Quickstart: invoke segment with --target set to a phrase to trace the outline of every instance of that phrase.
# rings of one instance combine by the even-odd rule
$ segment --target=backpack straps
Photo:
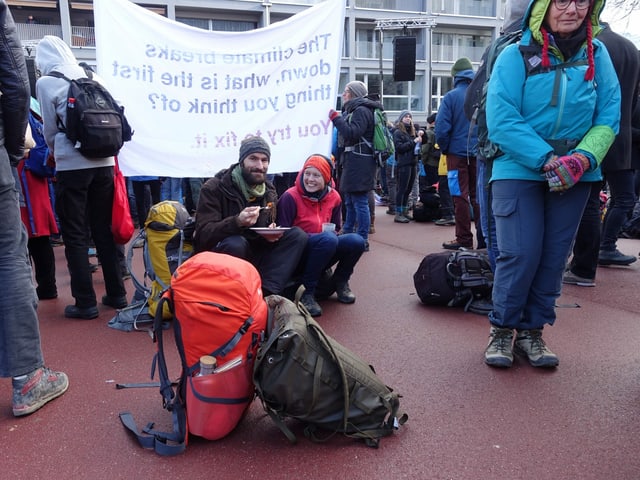
[[[180,396],[176,397],[176,393],[173,389],[172,383],[169,377],[163,346],[163,320],[162,315],[164,304],[168,303],[171,308],[171,302],[163,295],[158,305],[154,322],[154,340],[158,346],[158,351],[154,357],[152,365],[151,378],[155,377],[155,370],[157,366],[160,379],[160,392],[163,398],[163,407],[172,412],[172,418],[173,432],[164,432],[155,430],[153,422],[148,423],[140,433],[130,412],[123,412],[118,415],[125,428],[135,435],[142,447],[152,449],[161,456],[172,456],[184,451],[187,443],[186,418],[186,412]],[[177,388],[182,389],[182,380]],[[178,323],[174,319],[174,325]]]

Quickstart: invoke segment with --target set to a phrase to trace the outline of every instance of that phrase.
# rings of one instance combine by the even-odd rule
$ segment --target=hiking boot
[[[18,380],[12,379],[13,391],[13,412],[14,416],[22,416],[30,414],[34,412],[43,406],[48,402],[63,394],[68,388],[68,378],[66,374],[62,372],[55,372],[45,367],[41,367],[24,376],[25,378]]]
[[[300,299],[300,303],[302,303],[312,317],[318,317],[322,315],[322,308],[317,302],[312,294],[304,293]]]
[[[128,304],[128,300],[127,302],[126,296],[114,297],[105,294],[102,298],[102,303],[103,305],[112,307],[116,309],[120,309],[125,308]]]
[[[594,279],[589,279],[584,277],[580,277],[569,270],[563,275],[562,283],[567,284],[574,285],[582,287],[595,287],[595,283]]]
[[[598,264],[603,266],[610,265],[614,265],[625,266],[629,265],[637,260],[637,258],[633,256],[624,254],[616,249],[612,251],[600,250],[599,253]]]
[[[406,217],[400,213],[397,213],[394,218],[394,222],[397,223],[410,223],[410,220]]]
[[[558,356],[548,349],[542,337],[542,329],[532,329],[530,330],[521,330],[517,332],[514,348],[514,353],[521,356],[526,356],[533,367],[544,367],[546,368],[555,367],[559,364]]]
[[[64,314],[66,318],[93,319],[98,317],[99,313],[97,306],[89,307],[78,307],[74,305],[69,305],[65,307]]]
[[[465,245],[460,243],[456,240],[451,240],[453,241],[445,242],[441,246],[445,249],[454,250],[458,250],[462,248],[472,249],[472,245]]]
[[[355,302],[356,298],[352,291],[351,291],[347,281],[343,283],[336,283],[336,290],[337,298],[339,302],[347,304],[351,304]]]
[[[455,219],[453,218],[442,218],[435,221],[434,224],[440,226],[454,226],[455,224]]]
[[[490,330],[490,340],[484,354],[486,364],[495,367],[506,368],[511,367],[513,360],[513,330],[508,328],[501,328],[492,326]]]

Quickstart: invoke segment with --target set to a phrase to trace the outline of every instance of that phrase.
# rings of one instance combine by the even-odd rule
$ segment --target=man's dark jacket
[[[9,155],[11,163],[15,166],[24,155],[24,142],[30,102],[30,90],[24,52],[20,43],[13,18],[4,0],[0,0],[0,42],[2,51],[0,57],[0,123],[0,145],[4,145]]]
[[[375,188],[377,163],[373,155],[373,150],[362,141],[364,137],[370,145],[373,145],[374,125],[373,108],[382,108],[381,104],[365,97],[360,97],[345,102],[343,115],[334,118],[333,123],[338,131],[339,137],[345,150],[340,160],[339,171],[339,192],[346,193],[367,192]]]
[[[602,162],[601,167],[604,176],[608,172],[627,170],[632,169],[632,152],[633,144],[631,126],[633,112],[638,99],[640,76],[640,58],[638,50],[630,40],[612,31],[608,24],[596,37],[605,44],[612,60],[619,81],[621,93],[621,107],[620,130]]]
[[[272,209],[262,211],[254,227],[268,227],[272,222],[271,214],[275,212],[277,199],[276,189],[270,182],[266,182],[266,191],[264,196],[251,203],[246,200],[243,194],[232,181],[231,172],[238,164],[236,163],[227,169],[220,171],[203,185],[200,194],[196,214],[196,224],[194,236],[194,248],[196,252],[211,251],[221,240],[234,235],[242,235],[251,240],[258,240],[262,238],[247,227],[240,227],[237,223],[237,217],[242,210],[249,206],[265,206],[272,202]]]

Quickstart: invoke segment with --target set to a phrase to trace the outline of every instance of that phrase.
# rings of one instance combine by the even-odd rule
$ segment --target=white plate
[[[290,229],[290,227],[277,227],[273,228],[267,227],[250,227],[250,229],[254,231],[260,235],[264,237],[277,238],[283,235],[286,231]]]

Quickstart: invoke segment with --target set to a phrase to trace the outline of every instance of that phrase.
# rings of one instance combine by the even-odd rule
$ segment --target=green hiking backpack
[[[377,107],[373,109],[374,121],[374,128],[373,145],[363,137],[361,139],[368,147],[373,149],[377,164],[382,168],[389,157],[395,154],[395,147],[392,134],[387,125],[387,121],[386,114],[383,109]]]
[[[269,309],[266,337],[259,348],[254,365],[253,381],[264,408],[292,444],[297,442],[296,436],[286,423],[286,419],[293,418],[305,424],[304,435],[314,441],[323,442],[337,433],[364,441],[367,446],[378,447],[380,439],[390,435],[407,421],[408,416],[400,411],[400,395],[385,384],[366,361],[327,335],[298,300],[303,291],[297,291],[295,303],[281,296],[271,295],[265,298]]]

